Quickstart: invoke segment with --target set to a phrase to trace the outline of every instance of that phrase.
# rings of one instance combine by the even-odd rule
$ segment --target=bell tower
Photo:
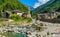
[[[30,7],[28,7],[28,13],[27,17],[31,18]]]

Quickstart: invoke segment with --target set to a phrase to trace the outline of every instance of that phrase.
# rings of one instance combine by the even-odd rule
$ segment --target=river
[[[25,34],[19,33],[9,32],[4,33],[2,34],[5,35],[7,37],[29,37]]]

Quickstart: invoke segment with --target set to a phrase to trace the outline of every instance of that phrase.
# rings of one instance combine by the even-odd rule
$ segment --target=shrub
[[[36,25],[34,24],[30,25],[33,27],[36,27]]]
[[[16,14],[12,14],[10,17],[10,19],[14,20],[15,21],[20,21],[31,22],[33,20],[30,18],[25,17],[27,18],[25,18],[20,16]]]
[[[56,16],[58,17],[56,18],[60,18],[60,14]]]
[[[0,21],[5,21],[7,19],[3,18],[0,18]]]
[[[50,35],[50,32],[47,32],[47,35]]]
[[[29,18],[25,17],[27,18],[22,19],[27,22],[31,22],[32,20],[33,19]]]
[[[43,26],[43,23],[40,23],[40,26]]]
[[[21,20],[23,18],[21,17],[20,16],[16,14],[12,14],[10,17],[10,19],[14,20],[15,21]]]

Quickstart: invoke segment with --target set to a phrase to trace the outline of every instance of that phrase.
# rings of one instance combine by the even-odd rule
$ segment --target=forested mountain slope
[[[27,12],[28,11],[28,7],[17,0],[0,0],[0,12],[2,9],[10,11],[13,10],[19,10],[23,12]]]
[[[51,0],[46,3],[40,6],[31,12],[38,13],[42,13],[55,11],[59,11],[60,9],[60,0]]]

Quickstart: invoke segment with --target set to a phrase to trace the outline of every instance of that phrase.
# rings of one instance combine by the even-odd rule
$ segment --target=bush
[[[7,19],[3,18],[0,18],[0,21],[5,21]]]
[[[36,25],[34,24],[30,25],[33,27],[36,27]]]
[[[28,17],[22,19],[27,22],[31,22],[33,20],[30,18],[26,18]]]
[[[40,26],[43,26],[43,23],[40,23]]]
[[[56,18],[60,18],[60,14],[56,16],[58,17]]]
[[[47,35],[50,35],[50,32],[47,32]]]
[[[12,14],[10,17],[10,19],[14,20],[15,21],[21,20],[23,18],[21,17],[20,16],[16,14]]]
[[[12,14],[10,17],[10,19],[14,20],[15,21],[20,21],[31,22],[33,20],[30,18],[25,17],[27,18],[25,18],[20,16],[16,14]]]

